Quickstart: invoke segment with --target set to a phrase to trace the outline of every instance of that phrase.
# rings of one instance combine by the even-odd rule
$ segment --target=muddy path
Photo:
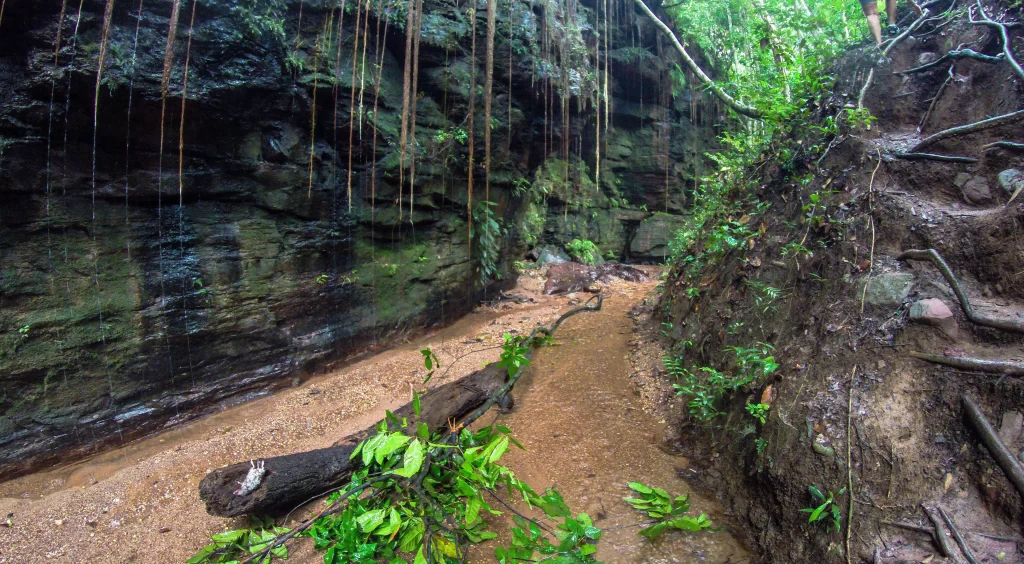
[[[434,377],[431,386],[458,379],[498,356],[494,347],[504,332],[525,333],[539,324],[548,324],[571,305],[572,297],[541,295],[542,279],[524,276],[514,293],[522,299],[482,308],[448,327],[280,393],[239,406],[92,459],[0,484],[0,516],[10,516],[12,527],[0,527],[0,563],[63,562],[182,562],[207,542],[210,534],[246,525],[244,520],[227,520],[207,515],[197,493],[197,484],[209,470],[232,462],[322,447],[381,418],[385,410],[403,404],[422,383],[423,369],[419,349],[429,345],[447,366],[451,359],[462,358],[445,374]],[[642,519],[622,501],[628,480],[642,480],[681,495],[690,488],[679,476],[687,461],[660,451],[653,442],[660,423],[645,411],[629,380],[629,340],[634,326],[627,313],[655,284],[615,282],[605,287],[605,309],[595,315],[578,316],[559,330],[559,346],[538,351],[527,378],[516,389],[516,409],[497,418],[512,429],[528,450],[508,454],[508,464],[537,489],[556,484],[574,510],[604,515],[596,524],[607,530],[598,555],[606,562],[747,562],[746,553],[728,532],[674,536],[650,545],[635,533]],[[293,548],[291,562],[314,562],[322,558],[301,541]],[[693,495],[694,512],[705,512],[721,522],[719,509],[712,500]],[[471,555],[476,562],[490,562],[493,547],[481,546]],[[293,520],[303,518],[316,504],[295,511]],[[507,526],[494,523],[500,533]]]

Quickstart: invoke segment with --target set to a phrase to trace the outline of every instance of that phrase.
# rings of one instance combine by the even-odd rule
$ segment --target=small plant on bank
[[[723,399],[741,388],[761,381],[771,375],[780,366],[770,353],[774,347],[766,343],[759,343],[753,348],[731,347],[737,357],[737,369],[734,374],[728,374],[709,366],[701,366],[692,371],[686,368],[681,357],[664,356],[663,362],[668,372],[675,380],[674,387],[678,396],[689,396],[688,412],[701,422],[709,422],[722,413],[718,407]]]
[[[572,239],[566,246],[567,251],[573,258],[586,265],[594,265],[600,255],[600,251],[596,244],[587,239]]]
[[[846,491],[845,487],[840,490],[836,495],[830,490],[827,497],[817,488],[813,485],[809,485],[808,489],[814,501],[818,505],[801,509],[800,512],[810,513],[808,523],[823,522],[831,515],[833,527],[836,532],[840,531],[842,518],[840,509],[834,500],[837,495],[843,495]]]
[[[486,286],[493,278],[500,278],[498,267],[499,253],[501,245],[501,227],[492,209],[496,204],[492,202],[484,201],[476,207],[473,214],[473,236],[476,241],[480,259],[479,270],[479,278],[481,285]]]
[[[770,404],[757,403],[759,404],[747,404],[745,407],[747,411],[753,418],[757,420],[763,425],[765,424],[768,412],[770,409]]]
[[[629,486],[635,493],[635,497],[623,498],[633,507],[656,520],[653,524],[641,530],[639,534],[652,540],[671,529],[694,532],[698,532],[713,527],[713,522],[704,514],[694,518],[685,514],[691,509],[687,494],[672,498],[665,490],[636,482],[629,482]]]
[[[322,273],[315,278],[316,283],[322,285],[323,285],[327,283],[329,278],[328,274],[324,273]]]

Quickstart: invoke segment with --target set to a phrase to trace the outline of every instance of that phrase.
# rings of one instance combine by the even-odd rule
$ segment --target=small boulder
[[[1005,444],[1010,446],[1014,445],[1024,432],[1024,415],[1017,411],[1010,411],[1003,414],[999,431],[999,437]]]
[[[938,54],[934,52],[924,52],[919,55],[918,60],[918,65],[924,65],[933,62],[939,58]]]
[[[913,275],[909,273],[884,273],[870,279],[867,284],[865,300],[868,304],[880,306],[900,306],[909,294]]]
[[[910,319],[935,326],[951,339],[955,339],[958,333],[958,327],[953,313],[947,304],[940,299],[934,298],[920,300],[913,303],[910,309]]]
[[[565,252],[558,248],[553,246],[545,246],[540,248],[536,262],[537,266],[550,265],[555,265],[570,262],[571,259]]]
[[[962,188],[966,183],[972,179],[972,177],[969,173],[961,172],[955,178],[953,182],[957,188]]]
[[[981,176],[975,176],[962,186],[962,192],[965,201],[970,204],[979,205],[991,203],[992,196],[987,179]]]
[[[1024,188],[1024,171],[1017,169],[1008,169],[999,173],[998,178],[1001,187],[1010,195]]]

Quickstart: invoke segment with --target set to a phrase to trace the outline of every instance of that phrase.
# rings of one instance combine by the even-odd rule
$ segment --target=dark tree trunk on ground
[[[358,465],[349,459],[358,443],[375,434],[376,425],[344,438],[328,448],[264,459],[266,472],[259,486],[247,495],[234,495],[252,466],[249,460],[211,471],[199,484],[200,496],[212,516],[232,517],[247,514],[261,514],[281,510],[286,511],[344,484]],[[456,424],[490,399],[506,382],[508,375],[506,368],[490,365],[462,379],[430,390],[421,397],[421,420],[432,431],[449,427],[449,422]],[[394,412],[398,419],[407,418],[410,424],[409,434],[414,433],[417,421],[411,401]]]

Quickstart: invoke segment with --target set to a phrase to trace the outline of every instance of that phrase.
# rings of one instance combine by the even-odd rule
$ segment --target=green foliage
[[[530,364],[529,360],[525,355],[529,349],[524,345],[525,337],[519,336],[513,336],[505,332],[500,359],[495,366],[507,368],[508,376],[513,377],[521,368]]]
[[[700,421],[709,422],[722,413],[718,407],[725,397],[746,386],[757,383],[772,374],[779,366],[770,354],[772,347],[766,343],[757,343],[757,346],[749,348],[729,347],[736,354],[737,367],[734,373],[726,373],[709,366],[702,366],[692,370],[685,367],[683,357],[664,356],[663,362],[669,374],[675,380],[674,387],[678,395],[689,397],[688,408],[689,413]]]
[[[494,278],[499,277],[498,264],[501,241],[501,227],[492,209],[497,204],[485,201],[479,204],[475,209],[473,215],[474,232],[473,237],[476,241],[480,259],[479,270],[479,279],[481,284],[485,286]]]
[[[324,273],[322,273],[316,277],[315,280],[318,284],[323,285],[327,283],[329,279],[329,278],[328,274]]]
[[[629,482],[629,486],[635,493],[636,497],[623,498],[636,509],[646,514],[650,518],[655,519],[655,523],[639,531],[640,535],[653,540],[668,530],[673,529],[692,532],[698,532],[712,527],[713,523],[704,513],[697,517],[693,517],[686,515],[690,508],[687,494],[671,498],[665,490],[636,482]]]
[[[285,37],[284,24],[284,14],[286,6],[284,0],[241,0],[231,7],[231,14],[238,22],[238,28],[245,32],[245,36],[254,40],[266,37],[280,41],[284,41]]]
[[[235,563],[246,555],[257,553],[266,548],[275,540],[278,535],[289,533],[288,529],[275,526],[273,519],[254,517],[249,528],[227,531],[211,535],[212,542],[204,547],[197,553],[187,560],[187,564],[197,564],[201,563],[220,564]],[[264,563],[269,562],[274,557],[287,558],[287,547],[279,546],[272,549],[268,555],[258,562]]]
[[[596,244],[587,239],[572,239],[566,246],[567,251],[573,258],[582,263],[588,265],[594,265],[600,256],[600,251]]]
[[[766,313],[769,311],[777,311],[777,307],[773,303],[782,296],[779,289],[769,285],[759,280],[752,279],[748,279],[746,283],[751,292],[754,302],[755,308],[762,313]]]
[[[423,383],[427,383],[432,377],[436,368],[440,366],[439,360],[435,353],[428,347],[420,351],[423,357],[425,367],[428,371]]]
[[[770,404],[757,403],[759,404],[747,404],[745,407],[748,413],[762,424],[765,424],[768,412],[770,409]]]
[[[808,523],[823,522],[830,514],[832,518],[832,524],[836,532],[840,531],[842,518],[840,509],[835,501],[836,495],[843,495],[846,491],[845,486],[836,494],[829,490],[827,498],[818,488],[811,484],[808,488],[816,506],[804,508],[799,511],[810,513]]]

